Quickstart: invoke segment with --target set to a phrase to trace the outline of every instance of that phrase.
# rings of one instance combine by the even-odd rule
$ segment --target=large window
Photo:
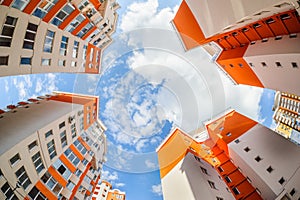
[[[71,32],[82,22],[86,19],[85,18],[82,14],[78,15],[70,24],[70,25],[67,26],[66,31]]]
[[[35,38],[38,26],[32,23],[28,23],[26,33],[24,39],[23,48],[28,49],[33,49],[35,40]]]
[[[63,176],[65,180],[68,180],[72,173],[71,172],[61,161],[59,158],[53,165],[54,168]]]
[[[5,199],[12,200],[18,200],[17,196],[16,196],[8,183],[6,182],[1,188],[1,190],[5,196],[7,198]]]
[[[71,125],[71,130],[72,138],[75,138],[76,136],[76,124],[75,123]]]
[[[82,60],[83,62],[82,63],[82,67],[85,67],[86,63],[87,47],[87,45],[84,45],[83,48]]]
[[[23,10],[27,5],[29,2],[29,0],[15,0],[12,5],[12,7],[20,10],[23,11]]]
[[[25,191],[26,189],[31,183],[31,182],[25,170],[24,166],[23,165],[20,169],[15,172],[15,174],[22,187],[24,188]]]
[[[63,147],[67,146],[67,141],[66,132],[64,129],[64,131],[60,133],[60,136],[62,148],[65,148]]]
[[[56,152],[54,140],[52,139],[48,144],[47,142],[47,146],[50,159],[52,159],[58,154]]]
[[[44,169],[44,167],[41,157],[40,152],[37,152],[36,154],[32,156],[32,161],[38,174]]]
[[[11,167],[12,166],[13,166],[21,160],[21,159],[18,153],[17,154],[13,156],[10,160]]]
[[[64,188],[48,173],[50,172],[46,172],[41,178],[41,179],[46,186],[54,193],[58,196],[62,190]]]
[[[85,25],[84,29],[83,27],[82,29],[77,35],[78,37],[82,37],[94,26],[90,23],[86,24],[88,25]]]
[[[28,194],[32,199],[33,200],[46,200],[47,198],[34,186]]]
[[[53,19],[51,22],[53,24],[57,26],[58,26],[65,20],[67,16],[71,14],[75,9],[69,2],[68,4],[64,6],[64,8],[60,11],[58,13]]]
[[[74,144],[77,148],[82,154],[83,155],[85,155],[87,151],[87,150],[77,139],[74,143]]]
[[[6,65],[7,67],[8,64],[9,56],[0,56],[0,65]]]
[[[78,41],[74,41],[73,51],[72,56],[73,58],[77,58],[78,54],[79,46],[79,42]]]
[[[58,0],[43,0],[35,10],[33,14],[35,16],[40,17],[38,18],[43,18],[51,9],[55,4],[56,2],[57,4]]]
[[[62,36],[62,38],[60,48],[60,55],[65,56],[67,55],[67,51],[68,41],[68,37]]]
[[[44,43],[44,50],[42,51],[50,53],[52,52],[53,42],[55,34],[53,31],[47,30],[47,31]]]
[[[28,145],[29,152],[30,151],[34,149],[34,148],[38,146],[36,139],[35,141],[34,141]]]
[[[0,46],[4,46],[9,47],[11,46],[11,43],[15,27],[17,22],[17,18],[11,17],[12,16],[7,16],[4,24],[3,25],[1,32],[0,39]]]
[[[64,153],[67,158],[68,158],[76,167],[80,161],[78,157],[74,154],[72,150],[68,148]]]

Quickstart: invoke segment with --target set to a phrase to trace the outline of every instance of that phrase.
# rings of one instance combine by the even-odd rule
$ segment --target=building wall
[[[249,45],[243,57],[250,66],[253,71],[262,83],[264,87],[279,91],[283,91],[296,94],[300,94],[300,88],[298,87],[300,72],[300,40],[299,36],[295,35],[297,37],[290,37],[287,35],[282,37],[282,39],[269,38],[266,42],[258,41],[254,45]],[[296,67],[293,67],[292,63],[295,63]]]
[[[218,197],[225,199],[234,199],[231,193],[226,190],[226,185],[219,176],[216,170],[210,165],[201,159],[200,162],[196,160],[192,154],[188,153],[165,177],[161,180],[163,193],[163,198],[167,200],[180,199],[201,200],[212,199],[216,199]],[[214,189],[210,186],[208,181],[212,181],[217,189]],[[207,174],[201,171],[201,167],[207,170]]]
[[[260,191],[261,195],[264,199],[274,199],[282,193],[284,189],[289,192],[294,188],[296,191],[300,191],[300,182],[294,184],[294,181],[300,179],[299,174],[300,163],[299,159],[294,159],[299,157],[300,151],[299,147],[270,130],[261,125],[257,125],[238,138],[239,142],[232,142],[228,145],[229,149],[229,153],[232,160],[251,181],[253,186],[254,186]],[[293,197],[292,199],[296,199],[300,197],[300,192],[296,192]]]

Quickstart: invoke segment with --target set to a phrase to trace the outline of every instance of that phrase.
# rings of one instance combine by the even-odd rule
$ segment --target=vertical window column
[[[44,43],[44,47],[43,51],[45,52],[52,53],[53,41],[54,40],[55,32],[48,30],[47,31]]]
[[[9,47],[11,46],[11,43],[15,27],[17,22],[17,18],[11,17],[12,16],[7,16],[4,24],[3,25],[1,32],[0,39],[0,46],[4,46]]]

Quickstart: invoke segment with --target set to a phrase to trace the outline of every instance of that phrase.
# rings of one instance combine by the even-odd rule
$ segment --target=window
[[[82,14],[78,15],[70,24],[70,25],[67,26],[66,31],[71,32],[82,22],[86,19],[85,18]]]
[[[265,62],[261,62],[262,66],[265,67],[267,66]]]
[[[290,195],[293,196],[294,196],[294,195],[296,192],[294,187],[290,192]]]
[[[21,160],[21,159],[18,153],[17,154],[13,156],[10,160],[10,162],[11,166],[15,165],[15,164]]]
[[[5,199],[14,200],[18,200],[17,196],[16,196],[8,183],[7,181],[1,188],[1,190],[5,196],[7,198]]]
[[[69,2],[68,4],[64,6],[64,8],[60,11],[58,13],[51,22],[53,24],[57,26],[58,26],[66,19],[68,15],[72,13],[75,9]]]
[[[79,159],[73,152],[69,147],[64,153],[67,158],[75,165],[73,166],[77,166],[80,161]]]
[[[9,47],[11,46],[11,42],[13,35],[15,27],[17,22],[17,18],[11,17],[12,16],[7,16],[4,24],[3,25],[2,30],[0,36],[0,46],[4,46]]]
[[[28,194],[33,200],[46,200],[47,198],[34,186]]]
[[[216,189],[215,184],[214,182],[208,180],[208,182],[210,186],[212,189]]]
[[[71,172],[61,161],[59,158],[53,165],[56,170],[63,176],[65,180],[68,180],[72,173]]]
[[[216,197],[217,200],[224,200],[224,199],[220,197]]]
[[[269,24],[274,23],[276,21],[274,19],[270,18],[266,20],[266,23]]]
[[[86,165],[89,163],[86,159],[83,159],[82,162],[85,166]]]
[[[233,191],[235,195],[239,195],[240,193],[240,191],[235,187],[233,187],[232,190]]]
[[[53,131],[51,130],[49,130],[49,131],[45,133],[45,138],[49,138],[48,137],[53,135]]]
[[[74,143],[74,144],[78,150],[83,154],[81,155],[85,155],[87,151],[87,150],[77,139]]]
[[[275,63],[277,67],[282,67],[282,66],[280,62],[275,62]]]
[[[297,33],[291,33],[289,36],[289,38],[297,38]]]
[[[270,173],[274,170],[270,165],[266,170]]]
[[[73,182],[69,181],[67,185],[67,187],[70,191],[74,191],[73,190],[75,186],[75,184]]]
[[[87,47],[87,45],[84,45],[83,48],[82,61],[83,59],[82,66],[83,67],[85,67],[86,61]]]
[[[60,48],[60,55],[65,56],[67,55],[67,51],[68,41],[68,37],[62,36],[62,38]]]
[[[0,56],[0,65],[6,65],[7,67],[8,64],[8,60],[9,56]],[[0,38],[0,40],[1,40],[1,39]]]
[[[64,126],[65,128],[65,121],[59,124],[59,129],[63,128]]]
[[[202,167],[200,167],[202,172],[205,174],[209,174],[208,173],[206,169]]]
[[[72,56],[73,58],[77,58],[78,55],[79,43],[78,41],[74,41],[73,52]]]
[[[37,141],[34,141],[28,145],[28,147],[29,151],[30,151],[36,147],[37,147]]]
[[[25,170],[24,166],[23,165],[20,169],[15,172],[15,174],[17,178],[20,183],[20,184],[24,189],[25,191],[26,189],[31,183],[31,182]]]
[[[278,182],[282,185],[284,185],[282,184],[286,181],[285,180],[282,176]]]
[[[75,172],[75,174],[77,177],[81,177],[80,176],[82,173],[83,172],[79,169],[78,168]]]
[[[241,140],[237,139],[234,141],[236,144],[240,143],[240,141]]]
[[[225,179],[227,183],[231,183],[233,181],[227,176],[225,176],[224,179]]]
[[[58,63],[59,66],[65,66],[66,62],[66,60],[59,60]]]
[[[285,13],[287,14],[284,14],[280,15],[280,18],[283,20],[291,18],[289,14]]]
[[[238,67],[243,67],[243,64],[241,63],[237,64],[240,66]]]
[[[63,149],[66,145],[67,147],[67,141],[66,132],[64,129],[64,131],[60,133],[61,143]]]
[[[298,68],[298,66],[296,62],[293,62],[291,63],[293,68]]]
[[[275,40],[281,40],[282,38],[282,36],[277,36],[276,35]]]
[[[245,153],[246,152],[249,152],[251,150],[249,149],[251,148],[248,147],[244,148]]]
[[[71,125],[71,130],[72,138],[75,138],[76,136],[76,124],[75,123]]]
[[[94,26],[90,23],[89,23],[85,25],[85,27],[81,29],[81,31],[76,35],[81,38],[82,37]]]
[[[51,141],[47,143],[47,146],[50,159],[53,159],[57,154],[56,153],[54,140],[52,139]]]
[[[43,51],[46,52],[51,53],[52,51],[53,42],[55,34],[55,32],[48,30],[47,31],[44,43],[44,47]]]
[[[21,65],[31,65],[31,59],[33,58],[29,57],[21,57],[20,64]]]
[[[224,169],[220,166],[219,165],[218,169],[220,172],[224,172]]]
[[[61,192],[63,188],[49,173],[50,172],[46,172],[41,178],[41,179],[46,186],[53,192],[58,196],[60,192]]]
[[[253,63],[249,63],[250,66],[253,67],[254,67]]]
[[[259,162],[263,159],[259,156],[258,156],[254,158],[256,159],[255,160],[258,162]]]
[[[50,66],[51,63],[51,59],[42,59],[41,64],[43,66]]]
[[[225,134],[227,135],[225,136],[229,136],[228,137],[232,135],[231,132],[229,132]]]
[[[71,64],[72,67],[76,67],[77,66],[77,62],[76,61],[72,61]]]
[[[33,14],[33,15],[37,17],[42,18],[48,13],[55,4],[56,2],[57,4],[58,0],[44,0],[35,10]]]
[[[19,10],[23,11],[23,10],[27,5],[29,2],[29,0],[15,0],[12,5],[11,7],[15,8]]]
[[[36,154],[32,156],[32,161],[38,174],[44,169],[44,167],[41,157],[40,152],[37,152]]]
[[[38,26],[32,23],[28,23],[27,28],[25,35],[23,44],[23,48],[28,49],[33,49],[35,40],[35,38]]]

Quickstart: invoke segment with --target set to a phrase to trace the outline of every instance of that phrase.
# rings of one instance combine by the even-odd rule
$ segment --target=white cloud
[[[142,152],[141,151],[146,145],[148,141],[148,139],[143,139],[139,140],[136,144],[135,147],[138,152]]]
[[[111,172],[104,170],[103,170],[101,175],[101,179],[104,180],[108,181],[109,182],[115,181],[119,179],[118,174],[116,171],[112,172]]]
[[[9,85],[8,80],[6,80],[4,81],[5,85],[5,92],[8,93],[9,91]]]
[[[157,184],[159,185],[152,185],[152,192],[159,196],[163,195],[162,194],[162,189],[161,184]]]
[[[135,2],[128,6],[127,9],[122,17],[120,27],[123,32],[133,30],[133,29],[149,27],[154,28],[158,28],[171,29],[170,21],[173,19],[178,9],[178,5],[173,8],[171,8],[167,7],[160,10],[158,9],[159,5],[158,0],[147,0],[149,1],[141,2]]]
[[[116,183],[115,186],[118,187],[124,187],[125,185],[125,183],[121,183],[120,181],[120,183]]]
[[[150,160],[145,160],[145,166],[146,164],[147,168],[154,169],[157,167],[155,163]]]
[[[36,81],[36,85],[35,92],[37,93],[41,92],[41,91],[43,88],[43,83],[42,79],[38,78]]]

